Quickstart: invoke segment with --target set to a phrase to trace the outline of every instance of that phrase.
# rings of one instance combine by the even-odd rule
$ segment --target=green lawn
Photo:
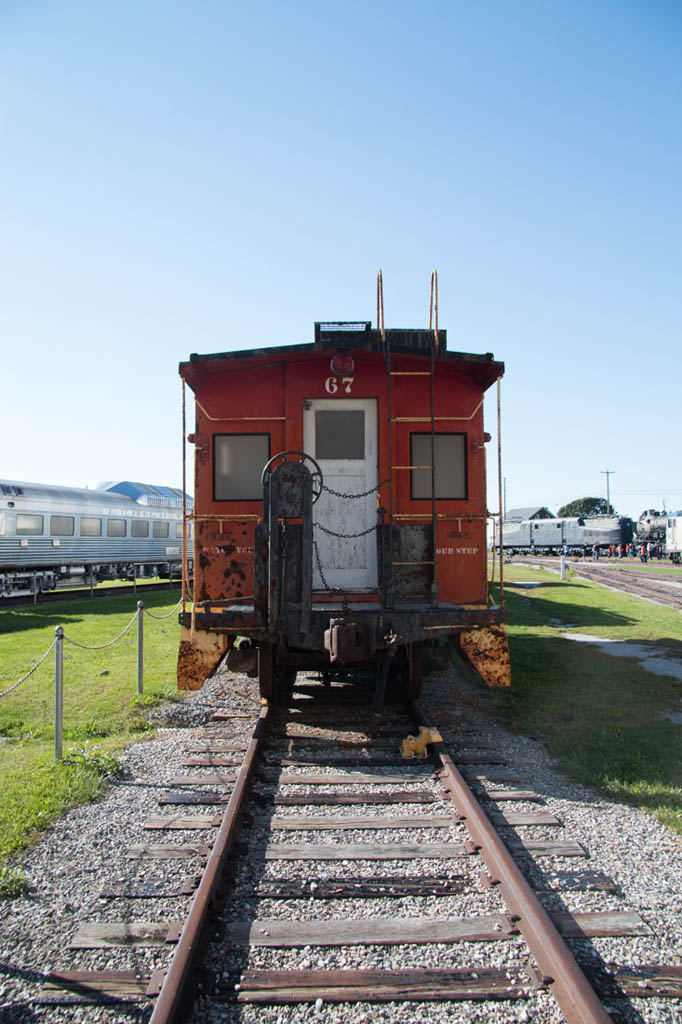
[[[665,718],[665,711],[682,711],[682,683],[671,677],[654,674],[633,658],[614,657],[589,644],[566,640],[561,633],[579,633],[642,644],[682,660],[682,617],[676,611],[595,585],[572,575],[563,584],[555,573],[509,565],[505,567],[505,601],[508,613],[508,633],[512,667],[512,688],[503,701],[511,727],[542,739],[566,772],[614,797],[647,809],[682,834],[682,725]],[[529,590],[514,586],[514,581],[540,581],[543,586]]]
[[[179,632],[176,612],[160,621],[144,615],[144,695],[137,696],[137,623],[114,645],[98,651],[86,650],[64,643],[64,763],[54,765],[54,652],[16,689],[0,699],[0,775],[3,785],[3,800],[0,806],[0,864],[32,840],[46,824],[75,804],[98,796],[108,773],[116,770],[115,753],[149,731],[144,712],[152,705],[177,697],[175,673]],[[11,609],[0,612],[0,692],[7,689],[33,667],[52,642],[57,624],[64,627],[65,636],[84,645],[101,645],[115,638],[133,618],[139,594],[116,598],[76,600],[57,605]],[[178,591],[144,594],[145,608],[155,615],[164,615],[176,606]]]

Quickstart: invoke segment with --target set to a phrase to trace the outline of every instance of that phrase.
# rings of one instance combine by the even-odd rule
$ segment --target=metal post
[[[560,579],[565,582],[566,579],[566,556],[562,552],[560,563]]]
[[[32,588],[33,604],[36,605],[37,603],[37,584],[36,575],[34,572],[32,580]]]
[[[95,580],[94,569],[94,565],[91,569],[89,580],[90,586],[90,599],[93,599],[94,595],[94,584]]]
[[[135,595],[136,593],[136,589],[137,571],[137,567],[134,563],[133,566],[133,591]]]
[[[54,745],[55,763],[62,759],[63,720],[63,643],[64,631],[62,626],[56,626],[55,631],[55,699],[54,704],[55,740]]]
[[[142,601],[137,601],[138,616],[137,637],[138,642],[137,659],[137,694],[143,694],[143,645],[144,623],[144,605]]]

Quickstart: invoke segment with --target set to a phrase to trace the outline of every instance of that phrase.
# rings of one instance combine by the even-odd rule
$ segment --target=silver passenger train
[[[606,552],[610,546],[626,545],[633,540],[632,520],[626,517],[610,516],[596,516],[587,518],[579,517],[529,519],[521,521],[504,521],[503,526],[503,549],[510,552],[559,553],[565,548],[571,554],[581,554],[593,549],[595,542],[599,545],[600,552]]]
[[[0,596],[52,590],[56,587],[94,582],[105,579],[180,575],[182,559],[182,492],[178,489],[124,481],[101,484],[94,490],[0,480]]]

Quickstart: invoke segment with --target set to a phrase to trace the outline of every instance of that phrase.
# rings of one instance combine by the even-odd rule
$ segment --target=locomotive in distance
[[[182,492],[174,488],[123,481],[102,483],[94,490],[0,479],[0,597],[52,590],[56,588],[106,580],[180,575],[182,562]]]
[[[636,524],[628,517],[609,515],[586,517],[556,517],[546,508],[509,510],[503,522],[503,549],[509,553],[532,552],[545,554],[565,551],[573,555],[592,552],[596,543],[601,554],[630,544],[659,546],[675,563],[681,560],[680,534],[682,526],[682,516],[650,510],[642,512]]]

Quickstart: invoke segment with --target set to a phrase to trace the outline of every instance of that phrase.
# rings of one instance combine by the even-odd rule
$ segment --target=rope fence
[[[106,649],[118,643],[129,631],[137,620],[137,694],[143,694],[144,658],[144,616],[160,621],[170,618],[178,609],[183,600],[182,596],[177,604],[165,615],[156,615],[145,609],[143,601],[138,601],[136,612],[121,632],[111,640],[103,644],[95,645],[87,645],[79,642],[66,635],[62,626],[55,627],[55,638],[44,653],[22,678],[0,693],[0,698],[7,696],[28,679],[45,661],[51,652],[55,651],[54,687],[55,733],[55,763],[62,759],[63,733],[63,677],[64,673],[63,660],[64,641],[81,650],[97,651]]]

